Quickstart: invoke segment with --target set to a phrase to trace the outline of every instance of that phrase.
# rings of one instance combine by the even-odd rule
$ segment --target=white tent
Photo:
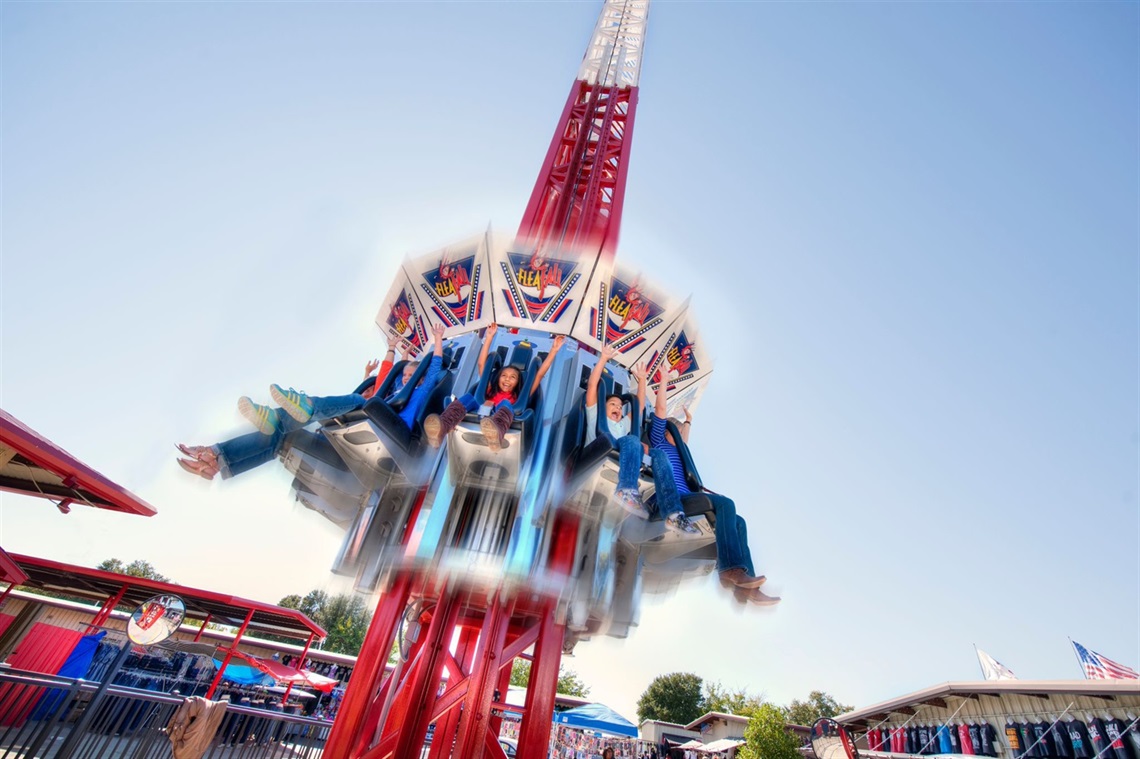
[[[735,739],[723,738],[705,745],[699,749],[705,752],[714,753],[726,751],[737,747],[743,745],[744,741]]]

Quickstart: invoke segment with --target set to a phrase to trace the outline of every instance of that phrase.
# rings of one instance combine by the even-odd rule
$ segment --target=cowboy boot
[[[497,452],[503,447],[505,435],[510,428],[514,418],[513,411],[509,406],[502,405],[493,414],[482,419],[480,425],[488,446],[492,451]]]
[[[441,444],[444,437],[461,423],[466,415],[467,411],[463,404],[457,400],[449,404],[441,414],[433,414],[426,417],[423,423],[424,432],[429,445],[434,448],[438,448]]]
[[[217,467],[200,460],[188,460],[180,458],[176,462],[186,471],[195,474],[207,480],[212,480],[219,471]]]

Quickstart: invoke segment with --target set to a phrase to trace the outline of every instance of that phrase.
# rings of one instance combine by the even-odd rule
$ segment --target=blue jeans
[[[756,576],[747,539],[747,529],[745,520],[736,513],[734,502],[725,496],[709,493],[704,493],[712,502],[716,518],[717,570],[722,571],[738,568],[744,569],[749,575]]]
[[[649,451],[655,486],[655,494],[653,504],[663,519],[677,512],[683,512],[681,498],[678,492],[673,474],[672,464],[663,450],[651,447]],[[640,461],[640,439],[638,445],[637,453]],[[621,478],[619,471],[619,483]]]
[[[642,444],[638,437],[631,434],[617,439],[615,445],[619,452],[619,459],[618,490],[634,490],[638,489],[640,473],[642,462]]]
[[[309,422],[298,422],[280,409],[274,409],[276,423],[274,433],[267,435],[255,432],[216,444],[213,449],[219,457],[219,470],[224,480],[273,460],[278,456],[285,437],[288,433],[306,426]],[[341,396],[308,397],[313,406],[310,422],[319,421],[339,416],[362,407],[367,400],[362,394],[350,394]],[[413,426],[418,412],[426,402],[434,386],[434,376],[438,376],[438,371],[433,373],[429,368],[429,377],[414,390],[410,399],[399,415],[410,430]]]
[[[275,431],[269,435],[254,432],[219,443],[212,447],[218,458],[219,471],[224,480],[243,473],[272,460],[277,456],[285,438],[288,433],[306,426],[279,409],[273,409],[276,416],[276,424]]]

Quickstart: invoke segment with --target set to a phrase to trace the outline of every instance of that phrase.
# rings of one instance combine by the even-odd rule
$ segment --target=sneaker
[[[649,512],[641,502],[640,493],[637,489],[622,489],[615,492],[614,497],[614,501],[626,511],[642,519],[649,519]]]
[[[688,518],[683,512],[676,512],[669,515],[665,520],[666,528],[682,535],[697,536],[702,532]]]
[[[441,445],[442,439],[442,424],[440,415],[436,414],[431,414],[424,419],[423,424],[423,428],[426,439],[430,447],[437,448]]]
[[[244,396],[239,399],[238,406],[239,413],[254,425],[263,435],[271,435],[276,431],[277,421],[275,410],[269,407],[254,403],[249,397]]]
[[[312,418],[313,405],[309,398],[303,393],[296,391],[292,388],[286,390],[275,384],[270,384],[270,394],[274,401],[295,420],[301,423],[306,423]]]

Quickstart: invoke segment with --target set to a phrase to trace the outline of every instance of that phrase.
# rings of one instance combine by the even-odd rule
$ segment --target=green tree
[[[590,689],[580,678],[576,673],[560,664],[557,686],[557,694],[566,695],[584,698],[588,696]],[[531,664],[527,659],[517,658],[512,663],[512,668],[510,680],[510,685],[518,687],[527,687],[530,675]]]
[[[515,658],[512,663],[512,668],[509,685],[526,688],[529,681],[530,670],[531,666],[528,660],[521,658]]]
[[[652,681],[637,701],[637,714],[639,723],[647,719],[665,721],[683,725],[691,722],[705,712],[702,694],[703,679],[692,673],[672,673],[659,676]]]
[[[351,594],[339,594],[332,597],[322,590],[313,590],[303,597],[293,594],[281,599],[277,605],[299,610],[326,630],[329,636],[322,646],[323,650],[354,655],[358,655],[371,620],[371,613],[362,597]]]
[[[710,683],[706,682],[704,686],[703,707],[703,712],[709,712],[713,711],[744,716],[749,716],[764,703],[763,696],[751,696],[746,689],[730,690],[717,682]]]
[[[853,706],[841,704],[828,693],[816,690],[811,692],[805,702],[794,698],[787,708],[788,721],[794,724],[808,726],[812,725],[817,719],[826,717],[830,718],[852,710]]]
[[[590,689],[579,677],[576,673],[570,670],[565,670],[560,664],[557,692],[559,694],[584,698],[588,697]]]
[[[798,750],[800,741],[784,728],[788,721],[786,709],[773,704],[764,703],[753,712],[744,733],[745,744],[738,754],[739,759],[801,759]]]
[[[150,562],[143,560],[135,560],[126,565],[119,558],[113,558],[102,561],[95,569],[146,579],[169,583],[173,582],[171,579],[159,573]]]

